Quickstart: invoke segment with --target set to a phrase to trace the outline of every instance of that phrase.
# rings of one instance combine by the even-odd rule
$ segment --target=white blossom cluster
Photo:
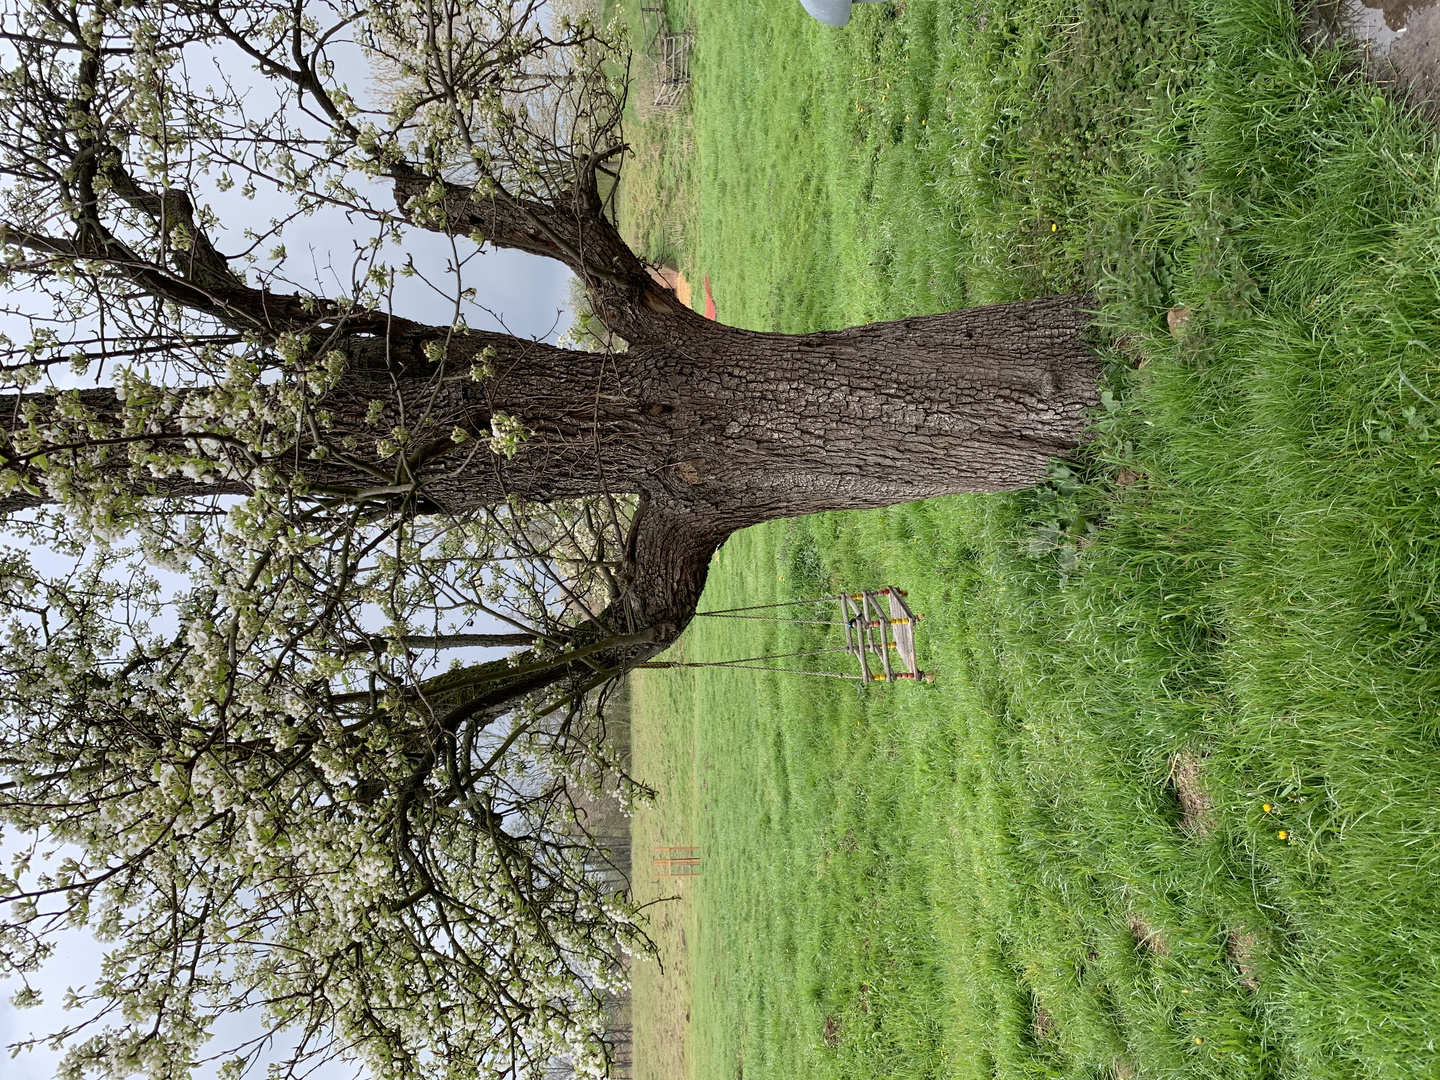
[[[572,799],[604,782],[632,794],[613,751],[581,714],[591,701],[544,694],[465,718],[466,698],[563,650],[569,622],[591,618],[609,595],[604,562],[593,559],[609,507],[577,504],[531,512],[509,506],[461,517],[409,517],[298,497],[289,481],[201,508],[140,499],[98,464],[41,471],[55,505],[11,526],[19,540],[70,560],[64,575],[41,573],[23,547],[5,554],[0,609],[7,613],[0,650],[0,819],[46,848],[80,853],[57,870],[30,874],[23,862],[0,876],[0,901],[11,897],[0,942],[0,972],[23,975],[46,957],[48,932],[84,925],[109,944],[102,979],[75,1002],[89,1022],[70,1031],[67,1075],[178,1077],[203,1058],[216,1017],[259,1008],[268,1030],[302,1033],[299,1056],[340,1054],[364,1061],[373,1077],[456,1076],[532,1071],[559,1054],[598,1076],[605,1068],[603,997],[618,988],[627,951],[647,947],[627,899],[607,894],[584,866],[591,849]],[[466,643],[465,623],[498,615],[536,635],[532,646],[502,660],[436,665],[444,645]],[[172,450],[130,464],[158,474],[213,464]],[[168,408],[166,395],[131,389],[136,416]],[[36,446],[69,437],[37,421]],[[258,1042],[232,1057],[236,1069],[265,1051]],[[63,425],[94,422],[69,406]]]
[[[8,613],[0,655],[0,818],[44,848],[80,853],[57,870],[30,874],[22,863],[0,878],[0,898],[9,897],[0,970],[22,976],[45,958],[47,933],[78,924],[110,944],[102,979],[75,1002],[96,1027],[75,1026],[66,1068],[72,1076],[182,1075],[203,1056],[216,1017],[259,1008],[268,1030],[303,1033],[300,1055],[358,1057],[376,1078],[522,1072],[560,1054],[598,1075],[605,1067],[603,995],[619,988],[626,952],[646,945],[627,899],[607,894],[584,866],[591,849],[572,799],[604,782],[632,794],[610,746],[577,712],[590,703],[542,695],[458,722],[468,696],[562,648],[567,620],[588,618],[608,594],[603,575],[580,569],[598,540],[597,506],[576,505],[529,514],[508,506],[463,518],[408,519],[309,501],[268,489],[197,512],[115,499],[103,517],[83,507],[74,469],[58,505],[12,527],[23,541],[70,559],[64,575],[39,573],[24,548],[7,552],[0,584],[0,609]],[[505,660],[436,666],[440,646],[469,639],[454,627],[495,614],[526,626],[537,643]],[[184,576],[172,592],[149,567]],[[236,1068],[265,1050],[257,1043],[235,1055]]]

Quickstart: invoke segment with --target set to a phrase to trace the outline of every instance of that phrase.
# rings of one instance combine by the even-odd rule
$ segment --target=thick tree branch
[[[208,290],[228,290],[244,284],[242,278],[232,270],[227,260],[214,246],[207,232],[198,223],[191,198],[184,190],[173,188],[157,193],[141,186],[118,163],[118,153],[106,154],[102,173],[112,190],[130,205],[150,219],[158,234],[165,241],[177,270],[186,280]]]
[[[413,225],[454,236],[479,237],[496,246],[518,250],[561,261],[586,282],[595,311],[609,329],[631,343],[675,337],[674,323],[684,327],[700,317],[653,280],[645,263],[632,251],[605,215],[595,185],[595,167],[615,150],[599,154],[580,171],[581,177],[567,197],[553,204],[511,195],[498,184],[490,184],[484,194],[457,184],[435,180],[408,164],[391,166],[397,204]]]

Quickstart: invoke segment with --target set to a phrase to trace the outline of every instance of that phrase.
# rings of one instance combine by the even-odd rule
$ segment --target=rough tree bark
[[[370,402],[383,401],[388,412],[423,401],[428,419],[414,456],[428,506],[458,512],[515,498],[537,502],[602,493],[639,495],[639,508],[627,543],[624,599],[602,620],[618,632],[613,646],[499,680],[467,699],[466,716],[499,709],[519,695],[595,671],[618,671],[656,655],[673,642],[695,612],[712,555],[731,533],[763,521],[829,510],[876,508],[932,496],[1025,488],[1043,476],[1049,459],[1078,447],[1097,396],[1098,364],[1085,334],[1091,321],[1082,296],[1052,297],[805,335],[761,333],[720,325],[681,307],[647,281],[637,285],[622,324],[634,340],[628,350],[613,355],[580,353],[484,332],[449,339],[445,364],[451,373],[437,382],[424,345],[445,336],[441,329],[407,326],[386,338],[385,362],[365,355],[380,338],[351,337],[355,368],[319,406],[335,416],[331,433],[371,440],[389,425],[365,422]],[[529,432],[512,459],[457,446],[447,434],[457,427],[483,439],[498,412],[517,417]],[[339,463],[305,463],[307,481],[353,491],[374,486],[374,478]],[[481,350],[489,348],[494,375],[478,384],[467,373]],[[174,480],[156,486],[172,493],[214,493],[221,486]],[[92,390],[82,396],[103,413],[114,407],[112,391]],[[580,632],[575,647],[592,649],[601,635]],[[12,509],[37,500],[13,494],[5,502]],[[613,306],[621,292],[613,284],[607,292]]]

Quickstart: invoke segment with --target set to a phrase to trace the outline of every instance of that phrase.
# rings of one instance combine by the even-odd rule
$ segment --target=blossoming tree
[[[633,908],[589,870],[593,847],[575,803],[577,785],[626,782],[604,747],[602,697],[616,676],[668,646],[693,614],[711,555],[732,531],[775,517],[1028,485],[1080,439],[1097,378],[1080,298],[1060,297],[803,336],[752,333],[703,320],[655,283],[605,213],[622,153],[623,59],[608,31],[530,0],[9,0],[0,23],[0,268],[7,294],[0,502],[13,543],[0,554],[0,815],[19,854],[1,879],[0,972],[28,982],[64,927],[88,926],[109,944],[99,978],[77,997],[78,1022],[61,1034],[69,1075],[179,1077],[217,1053],[229,1075],[276,1054],[292,1075],[336,1055],[357,1060],[376,1078],[535,1075],[559,1057],[595,1073],[606,1060],[601,1007],[628,950],[647,947]],[[457,275],[483,244],[560,259],[585,283],[596,315],[626,347],[585,353],[465,326],[463,281],[450,320],[429,324],[394,302],[415,236],[442,237]],[[350,280],[326,290],[288,275],[282,244],[296,222],[316,213],[353,227]],[[255,1037],[219,1049],[209,1036],[219,1019],[244,1009],[261,1017]],[[263,223],[233,209],[256,192],[289,208]]]

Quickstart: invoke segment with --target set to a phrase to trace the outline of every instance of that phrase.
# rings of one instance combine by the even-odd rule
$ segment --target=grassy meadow
[[[919,0],[861,7],[843,32],[811,22],[796,3],[670,5],[670,22],[696,32],[691,100],[681,113],[637,115],[620,223],[652,255],[711,278],[724,322],[796,331],[1076,289],[1094,295],[1108,376],[1094,441],[1035,490],[779,523],[732,538],[716,562],[705,604],[718,608],[890,582],[910,591],[934,685],[886,688],[740,671],[650,671],[635,674],[635,768],[661,795],[636,817],[636,844],[697,843],[705,872],[661,910],[669,974],[642,965],[636,976],[637,1080],[1201,1077],[1338,1080],[1440,1076],[1440,280],[1440,148],[1431,125],[1356,75],[1349,56],[1300,46],[1302,11],[1270,0]],[[815,631],[701,618],[677,651],[699,661],[824,644]],[[677,893],[674,883],[641,881],[644,898]]]

